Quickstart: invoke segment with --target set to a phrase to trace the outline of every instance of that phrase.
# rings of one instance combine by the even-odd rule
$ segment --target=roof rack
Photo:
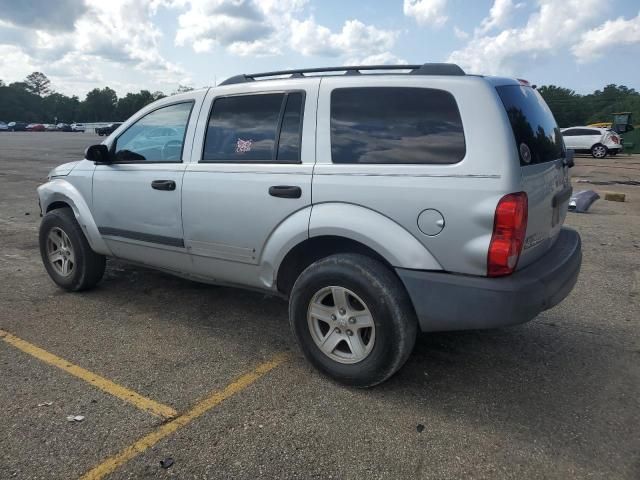
[[[231,77],[219,84],[219,86],[250,82],[260,78],[271,77],[279,77],[288,75],[288,78],[302,78],[309,74],[337,72],[344,72],[344,75],[359,75],[363,71],[375,71],[409,70],[408,75],[442,75],[461,76],[466,74],[457,64],[441,63],[426,63],[421,65],[377,65],[345,66],[321,68],[314,68],[291,70],[287,70],[249,74],[242,74]]]

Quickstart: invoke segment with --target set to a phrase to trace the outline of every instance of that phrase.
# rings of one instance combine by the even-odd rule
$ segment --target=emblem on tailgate
[[[546,239],[546,235],[542,233],[536,233],[532,235],[531,235],[525,239],[524,251],[535,246],[542,242]]]

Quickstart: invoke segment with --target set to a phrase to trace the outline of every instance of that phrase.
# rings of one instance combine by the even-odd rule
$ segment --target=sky
[[[20,81],[35,70],[47,74],[55,91],[83,98],[92,88],[110,86],[120,95],[142,89],[172,93],[180,84],[195,87],[211,86],[235,74],[285,69],[360,64],[389,64],[437,62],[455,62],[469,73],[525,78],[536,85],[555,84],[586,94],[613,82],[640,89],[640,0],[225,0],[0,0],[0,78],[6,83]]]

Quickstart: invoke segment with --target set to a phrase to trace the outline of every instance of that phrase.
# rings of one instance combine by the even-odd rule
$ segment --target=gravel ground
[[[289,351],[289,361],[118,468],[110,478],[463,478],[640,478],[640,186],[585,183],[640,180],[640,156],[620,156],[599,161],[580,155],[572,172],[575,188],[627,193],[625,204],[598,200],[587,215],[569,214],[567,222],[581,233],[585,255],[577,287],[566,301],[526,325],[498,330],[420,335],[414,354],[398,375],[377,389],[362,391],[341,387],[319,376],[299,355],[288,327],[287,306],[282,300],[240,290],[202,285],[110,259],[104,281],[93,291],[80,294],[63,293],[46,277],[37,248],[38,209],[35,189],[54,165],[79,158],[85,147],[100,140],[90,133],[0,133],[0,328],[125,387],[184,412],[202,398],[279,353]],[[163,421],[1,341],[0,433],[0,478],[66,479],[80,476],[106,458],[161,426]],[[176,463],[167,471],[159,467],[159,460],[172,456]],[[85,415],[84,422],[67,422],[66,415]]]

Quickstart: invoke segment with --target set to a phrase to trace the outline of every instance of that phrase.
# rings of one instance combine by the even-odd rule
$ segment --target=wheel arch
[[[288,295],[298,275],[310,264],[320,259],[335,253],[361,253],[378,260],[395,273],[394,267],[399,267],[423,270],[442,270],[441,266],[429,251],[408,231],[392,220],[377,212],[358,205],[339,203],[327,203],[313,206],[308,221],[308,234],[295,243],[280,251],[280,260],[275,260],[272,280],[279,292]]]
[[[97,253],[105,255],[112,255],[111,251],[100,234],[97,226],[92,216],[89,208],[81,193],[69,182],[61,178],[54,179],[40,186],[37,190],[40,201],[42,212],[46,214],[55,209],[60,208],[71,208],[91,248]]]

